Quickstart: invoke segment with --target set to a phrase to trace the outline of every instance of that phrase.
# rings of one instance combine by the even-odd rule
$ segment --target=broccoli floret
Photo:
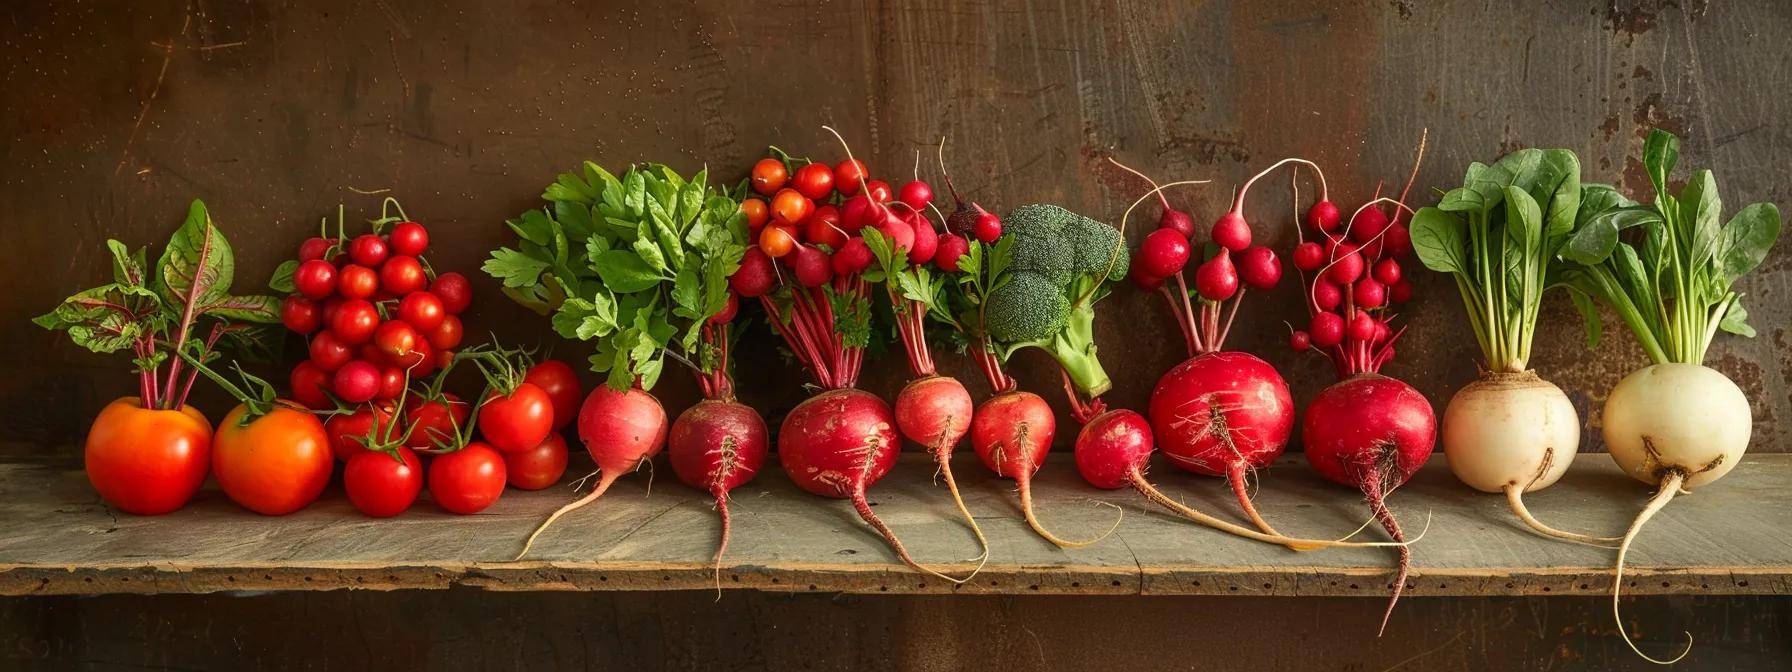
[[[1107,295],[1107,283],[1125,277],[1131,260],[1116,229],[1058,206],[1040,204],[1017,207],[1003,220],[1004,236],[1014,236],[1008,281],[989,295],[984,309],[985,327],[992,339],[1003,345],[1005,355],[1024,347],[1037,347],[1046,350],[1062,365],[1079,391],[1094,398],[1112,386],[1096,355],[1093,340],[1093,303]]]
[[[985,308],[987,333],[999,342],[1021,342],[1047,339],[1064,327],[1070,311],[1068,301],[1059,286],[1040,274],[1028,271],[1016,271],[1011,274],[1008,281],[989,295]]]

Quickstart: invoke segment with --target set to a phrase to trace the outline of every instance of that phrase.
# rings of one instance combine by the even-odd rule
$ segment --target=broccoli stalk
[[[984,305],[983,316],[987,333],[999,346],[1004,359],[1021,348],[1034,347],[1044,350],[1058,362],[1077,392],[1092,399],[1112,388],[1111,380],[1099,361],[1093,334],[1094,304],[1107,295],[1110,283],[1126,276],[1130,260],[1121,236],[1114,228],[1056,206],[1032,205],[1015,209],[1004,221],[1005,232],[1016,237],[1005,276],[997,280]]]

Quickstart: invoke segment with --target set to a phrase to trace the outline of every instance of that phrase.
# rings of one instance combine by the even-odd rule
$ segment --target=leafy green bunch
[[[257,355],[268,355],[279,331],[267,326],[280,323],[278,298],[262,295],[235,295],[230,292],[236,270],[232,247],[212,221],[203,202],[195,199],[182,226],[174,232],[155,266],[148,265],[146,247],[131,251],[118,240],[106,241],[112,258],[113,281],[67,297],[53,310],[32,320],[42,328],[66,331],[75,343],[99,354],[131,350],[139,381],[140,400],[144,408],[177,409],[183,406],[200,371],[182,369],[189,361],[208,362],[218,358],[220,342]],[[199,335],[208,323],[210,328],[202,339]]]
[[[707,169],[687,180],[665,165],[633,165],[618,178],[591,161],[583,163],[582,171],[562,174],[542,195],[548,204],[506,222],[519,238],[516,247],[497,248],[481,269],[502,281],[504,293],[520,304],[551,317],[552,328],[563,337],[596,342],[590,361],[593,371],[608,374],[607,383],[618,391],[634,385],[650,390],[658,380],[668,353],[705,376],[724,374],[726,336],[706,327],[710,317],[726,311],[730,299],[728,279],[738,268],[748,241],[745,218],[733,197],[707,186]]]
[[[1608,305],[1633,332],[1653,362],[1700,364],[1717,330],[1750,337],[1755,334],[1734,282],[1760,265],[1779,234],[1782,222],[1776,205],[1758,202],[1744,207],[1726,223],[1720,223],[1721,203],[1714,175],[1707,169],[1696,170],[1677,195],[1670,192],[1668,180],[1678,160],[1678,137],[1657,128],[1645,140],[1643,162],[1656,195],[1653,204],[1634,204],[1609,186],[1587,185],[1574,231],[1560,255],[1574,264],[1563,271],[1560,284],[1568,289],[1585,322],[1590,346],[1597,344],[1602,325],[1595,303]],[[1621,239],[1620,233],[1633,227],[1641,230],[1641,249]]]

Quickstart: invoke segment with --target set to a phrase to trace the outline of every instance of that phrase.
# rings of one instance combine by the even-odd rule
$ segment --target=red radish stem
[[[1145,174],[1122,163],[1110,156],[1107,160],[1114,165],[1146,181],[1156,195],[1162,209],[1159,224],[1159,229],[1176,231],[1186,240],[1192,236],[1194,231],[1193,219],[1188,213],[1174,208],[1170,205],[1155,181]]]
[[[581,407],[578,420],[579,435],[599,469],[599,482],[589,494],[556,510],[529,536],[516,560],[527,554],[536,538],[561,516],[595,501],[621,476],[650,462],[665,444],[667,432],[667,419],[664,409],[656,398],[638,387],[617,391],[607,386],[599,386],[589,394]]]

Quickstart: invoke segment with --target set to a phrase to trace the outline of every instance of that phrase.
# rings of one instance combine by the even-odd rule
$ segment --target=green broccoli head
[[[1054,205],[1028,205],[1012,210],[1003,221],[1003,233],[1015,238],[1012,269],[1036,273],[1058,286],[1068,284],[1073,277],[1076,261],[1076,253],[1069,239],[1062,235],[1065,224],[1081,216]]]
[[[1070,307],[1061,287],[1041,274],[1029,271],[1013,271],[1007,282],[995,290],[987,297],[984,309],[987,333],[998,342],[1013,343],[1045,340],[1065,327],[1070,311]]]
[[[1092,274],[1101,279],[1102,271],[1108,271],[1111,262],[1112,270],[1105,275],[1105,280],[1118,281],[1124,279],[1128,273],[1130,260],[1129,252],[1118,230],[1107,225],[1081,216],[1067,223],[1062,232],[1062,237],[1068,240],[1075,251],[1074,269],[1077,273]]]

